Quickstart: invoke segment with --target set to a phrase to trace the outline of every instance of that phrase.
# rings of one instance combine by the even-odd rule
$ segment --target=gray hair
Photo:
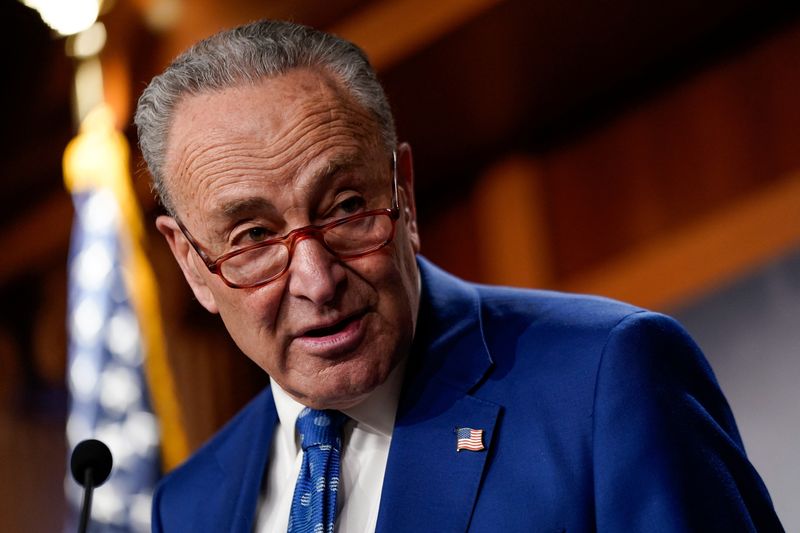
[[[219,90],[280,75],[294,68],[313,67],[326,70],[336,78],[358,103],[374,115],[387,150],[393,150],[397,141],[394,122],[386,96],[364,52],[354,44],[329,34],[298,24],[280,21],[258,21],[216,34],[196,44],[175,59],[165,71],[154,78],[139,98],[134,120],[137,127],[141,152],[153,179],[153,189],[164,207],[174,215],[174,209],[165,184],[164,163],[167,139],[175,108],[182,98],[210,90]]]

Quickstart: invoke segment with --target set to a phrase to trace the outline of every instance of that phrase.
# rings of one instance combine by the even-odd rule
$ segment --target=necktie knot
[[[347,418],[344,414],[338,411],[328,410],[323,411],[306,408],[299,415],[296,422],[296,427],[301,436],[301,446],[304,451],[311,447],[318,446],[331,447],[337,450],[341,450],[341,429]]]

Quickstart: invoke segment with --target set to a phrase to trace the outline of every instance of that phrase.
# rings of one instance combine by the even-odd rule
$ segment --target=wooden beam
[[[438,0],[432,2],[428,0],[384,0],[370,3],[365,8],[327,30],[357,44],[364,49],[375,69],[379,71],[386,70],[472,19],[500,3],[503,0]]]
[[[664,310],[721,287],[764,263],[800,246],[800,172],[773,183],[748,197],[732,203],[663,237],[653,239],[636,248],[627,251],[597,268],[569,280],[559,286],[560,290],[604,295],[654,309]]]
[[[363,3],[365,7],[339,17],[338,21],[325,29],[357,44],[365,50],[376,70],[383,70],[392,66],[504,0],[439,0],[432,2],[425,0],[376,0]],[[241,1],[222,3],[209,0],[192,0],[183,3],[183,12],[166,33],[156,54],[159,71],[174,57],[196,41],[217,31],[263,17],[293,20],[306,24],[319,25],[311,11],[319,9],[313,0],[294,1],[288,0],[272,3],[246,2]],[[137,8],[146,20],[152,2],[138,1]],[[326,11],[334,9],[329,6]]]
[[[542,174],[539,163],[533,158],[519,155],[508,157],[493,165],[481,176],[471,196],[472,209],[477,223],[474,237],[483,279],[494,284],[530,287],[541,287],[552,285],[553,264],[545,210],[547,204],[541,181]]]

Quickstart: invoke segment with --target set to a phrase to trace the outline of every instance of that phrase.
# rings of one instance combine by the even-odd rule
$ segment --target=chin
[[[292,394],[296,400],[304,405],[313,409],[323,410],[328,409],[341,410],[350,408],[364,401],[374,389],[374,387],[364,391],[349,391],[343,394],[341,389],[328,391],[312,390],[305,394]]]
[[[340,410],[352,407],[363,401],[379,386],[386,381],[394,365],[386,369],[381,368],[381,364],[369,365],[365,368],[361,365],[344,364],[335,366],[324,378],[320,377],[303,390],[292,394],[301,403],[314,409],[333,409]]]
[[[366,399],[369,393],[366,393],[358,396],[334,397],[319,399],[315,401],[302,401],[303,404],[313,409],[322,410],[345,410],[357,405]]]

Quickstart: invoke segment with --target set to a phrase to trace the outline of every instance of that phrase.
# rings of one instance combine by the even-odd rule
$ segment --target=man
[[[199,303],[220,316],[240,349],[270,375],[270,386],[198,452],[161,483],[154,500],[154,531],[332,531],[456,531],[781,531],[764,484],[747,460],[732,415],[703,356],[681,328],[669,318],[605,299],[471,285],[451,277],[419,257],[410,146],[397,143],[386,98],[362,52],[352,44],[305,27],[283,22],[259,22],[213,36],[186,52],[147,88],[135,113],[142,150],[167,213],[157,221]]]

